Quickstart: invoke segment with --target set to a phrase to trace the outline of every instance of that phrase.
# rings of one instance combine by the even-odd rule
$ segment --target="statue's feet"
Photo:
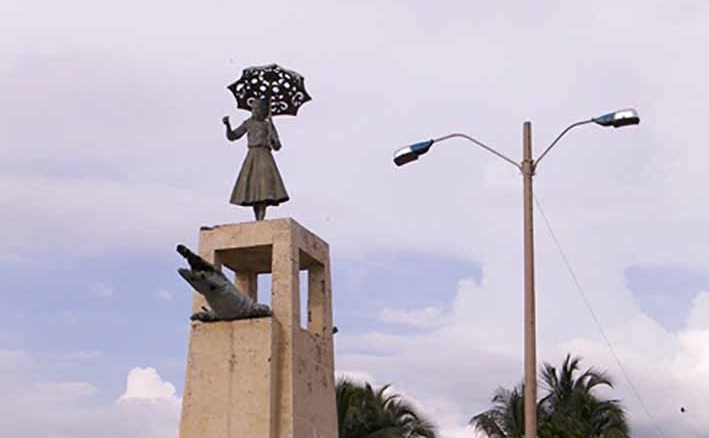
[[[253,206],[254,213],[256,222],[257,221],[262,221],[265,219],[266,213],[267,204],[265,203],[258,203]]]

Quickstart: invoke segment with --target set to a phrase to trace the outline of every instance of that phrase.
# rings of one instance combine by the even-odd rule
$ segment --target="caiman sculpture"
[[[247,295],[239,291],[229,279],[219,270],[198,255],[194,253],[185,246],[181,244],[177,246],[177,250],[189,263],[191,269],[183,268],[178,269],[178,273],[199,293],[204,296],[210,308],[202,307],[202,311],[195,313],[189,318],[194,321],[210,322],[215,321],[225,321],[268,316],[272,315],[271,309],[267,306],[256,302]]]

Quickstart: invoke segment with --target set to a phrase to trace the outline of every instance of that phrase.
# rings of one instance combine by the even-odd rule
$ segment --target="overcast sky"
[[[521,180],[516,169],[462,140],[439,144],[423,159],[401,169],[391,164],[392,151],[401,145],[454,132],[465,132],[517,159],[521,154],[522,122],[531,120],[538,153],[568,124],[623,107],[639,108],[641,125],[622,129],[585,126],[571,132],[541,164],[535,181],[536,194],[595,313],[651,415],[647,416],[601,336],[540,216],[536,215],[539,360],[559,364],[567,352],[584,357],[581,365],[607,368],[618,384],[608,395],[624,400],[636,437],[675,436],[700,437],[709,433],[709,206],[705,203],[707,150],[704,127],[709,102],[708,5],[701,1],[418,1],[124,1],[120,2],[5,0],[0,17],[0,274],[4,302],[0,312],[0,426],[6,436],[21,438],[176,437],[189,327],[190,291],[174,272],[183,263],[173,249],[178,241],[195,247],[199,226],[252,220],[252,211],[227,204],[246,144],[226,142],[220,118],[229,113],[236,121],[245,117],[226,88],[247,67],[275,62],[304,74],[312,98],[295,118],[276,118],[284,148],[275,155],[292,201],[268,212],[268,217],[292,217],[328,241],[332,247],[338,371],[390,384],[416,401],[441,428],[445,438],[474,437],[466,421],[487,407],[495,387],[515,385],[522,377],[522,255]]]

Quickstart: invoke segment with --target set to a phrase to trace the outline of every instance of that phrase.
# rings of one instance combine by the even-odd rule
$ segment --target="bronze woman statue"
[[[267,207],[277,205],[290,200],[272,154],[271,150],[280,151],[281,144],[275,127],[271,118],[269,101],[261,99],[255,99],[252,104],[252,115],[235,129],[232,129],[228,115],[222,119],[226,127],[226,136],[228,140],[233,141],[240,139],[246,133],[247,139],[248,152],[244,161],[233,190],[230,201],[233,204],[253,207],[256,221],[264,220]]]

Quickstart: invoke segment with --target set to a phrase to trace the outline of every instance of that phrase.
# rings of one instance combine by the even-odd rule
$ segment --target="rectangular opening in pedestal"
[[[243,247],[217,250],[216,254],[224,269],[231,271],[227,276],[232,280],[239,291],[246,294],[259,303],[272,307],[272,278],[271,274],[272,262],[272,245],[259,245],[257,246]]]
[[[259,303],[265,304],[272,308],[272,275],[269,273],[259,274],[257,282],[258,288],[257,294]]]
[[[258,274],[248,271],[242,271],[236,272],[223,264],[221,270],[229,280],[231,280],[238,291],[248,296],[259,303],[271,306],[271,274]]]
[[[243,271],[252,272],[258,274],[271,272],[272,264],[272,245],[261,245],[256,246],[217,250],[216,252],[223,265],[234,271],[239,272]]]
[[[307,330],[309,321],[308,306],[308,270],[301,270],[299,274],[299,279],[300,287],[299,285],[300,295],[300,324],[301,328]]]
[[[300,314],[294,316],[301,328],[318,336],[331,328],[331,307],[330,290],[327,265],[327,255],[321,260],[322,254],[311,254],[301,248],[293,261],[297,261],[298,267],[297,287],[293,289],[297,296],[283,298],[297,303],[297,307],[291,310]],[[215,251],[214,258],[217,266],[221,266],[228,278],[232,280],[237,289],[259,303],[273,308],[273,276],[271,272],[273,268],[273,245],[257,245],[256,246],[221,249]],[[282,279],[284,287],[290,287],[289,279]],[[291,308],[286,302],[286,309]],[[291,269],[296,267],[291,264]]]
[[[315,335],[323,334],[323,330],[330,330],[331,320],[329,295],[326,278],[327,273],[324,265],[301,249],[299,256],[300,256],[300,289],[301,327],[306,330]]]

